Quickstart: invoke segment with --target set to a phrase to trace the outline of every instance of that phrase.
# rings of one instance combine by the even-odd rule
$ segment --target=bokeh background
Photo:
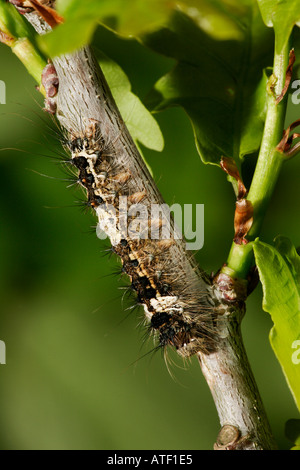
[[[144,329],[140,326],[143,312],[126,310],[128,303],[122,301],[124,281],[114,274],[118,265],[115,260],[102,255],[108,244],[98,240],[92,227],[97,223],[92,215],[81,210],[77,202],[83,195],[74,187],[67,189],[66,176],[55,158],[60,150],[59,137],[52,134],[50,117],[42,112],[42,101],[31,78],[22,65],[6,46],[0,44],[0,79],[6,83],[6,105],[0,105],[0,172],[1,176],[0,219],[1,223],[0,264],[0,339],[6,342],[8,364],[0,366],[0,449],[211,449],[220,427],[213,401],[196,359],[185,365],[173,354],[172,377],[168,372],[161,353],[147,354],[154,344],[144,341]],[[209,272],[217,270],[226,259],[233,235],[234,193],[223,172],[217,167],[203,165],[195,149],[190,123],[182,110],[174,108],[156,116],[165,137],[165,150],[161,153],[143,150],[167,203],[201,203],[205,205],[205,242],[197,257],[201,266]],[[271,323],[269,316],[261,309],[262,293],[260,285],[249,299],[247,312],[242,328],[246,348],[278,445],[282,450],[291,446],[284,436],[284,424],[287,419],[298,417],[298,413],[268,340]],[[172,61],[151,52],[133,40],[123,40],[99,27],[94,38],[95,44],[120,65],[130,78],[134,92],[143,98],[158,78],[172,66]],[[299,187],[300,159],[296,158],[285,164],[266,218],[261,239],[270,243],[277,234],[289,236],[296,246],[300,245],[299,224]],[[287,122],[299,118],[300,107],[290,103]]]

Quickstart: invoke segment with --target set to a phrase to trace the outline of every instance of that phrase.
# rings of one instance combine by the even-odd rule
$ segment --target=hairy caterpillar
[[[87,195],[87,204],[94,209],[98,218],[98,227],[109,236],[113,251],[121,258],[124,272],[130,277],[132,290],[136,292],[139,303],[143,305],[149,324],[149,331],[159,337],[159,345],[164,347],[169,345],[175,347],[180,355],[187,357],[199,351],[206,353],[215,350],[217,342],[216,323],[216,313],[212,299],[210,282],[206,275],[200,272],[193,258],[186,253],[184,241],[177,236],[173,221],[169,221],[168,211],[164,208],[158,218],[150,221],[151,229],[158,233],[171,222],[170,236],[166,238],[150,238],[146,236],[130,237],[123,227],[123,219],[120,208],[125,197],[128,212],[141,202],[149,214],[152,204],[160,205],[164,202],[122,119],[98,64],[89,48],[84,48],[74,53],[52,59],[59,81],[59,86],[55,104],[56,114],[61,126],[66,132],[66,144],[71,154],[69,162],[77,172],[78,182],[85,188]],[[41,33],[45,32],[45,26],[42,22],[33,26]],[[149,224],[144,222],[142,232],[148,232]],[[136,222],[137,216],[131,213],[130,222]]]
[[[86,189],[88,206],[93,208],[99,220],[98,228],[108,234],[113,250],[122,260],[123,270],[130,278],[132,290],[136,293],[138,302],[144,307],[150,333],[158,337],[159,346],[164,347],[169,345],[175,347],[181,356],[187,357],[199,351],[206,353],[213,351],[216,346],[216,334],[214,330],[213,307],[208,305],[207,294],[197,281],[196,268],[191,258],[187,258],[182,248],[183,240],[176,236],[176,229],[172,222],[172,230],[168,232],[169,238],[159,238],[167,221],[170,222],[167,212],[162,211],[157,219],[142,219],[135,214],[141,205],[146,211],[154,201],[149,200],[147,189],[136,187],[133,176],[134,170],[128,162],[123,162],[112,143],[108,142],[100,131],[99,122],[90,118],[90,124],[83,133],[71,133],[71,138],[65,143],[72,156],[68,162],[76,172],[79,184]],[[143,225],[138,232],[125,230],[123,224],[128,225],[128,219],[131,225],[137,222]],[[121,210],[125,199],[126,203],[126,213],[122,214]],[[153,239],[148,236],[152,229],[157,237]]]

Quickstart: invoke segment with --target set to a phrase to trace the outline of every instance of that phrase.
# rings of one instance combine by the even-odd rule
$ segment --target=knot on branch
[[[238,304],[239,306],[244,303],[248,295],[248,281],[244,279],[231,277],[230,275],[222,272],[220,272],[213,278],[213,283],[216,289],[219,291],[222,303],[233,304]]]
[[[46,95],[45,106],[44,110],[54,115],[56,113],[57,105],[57,96],[59,84],[59,80],[54,66],[50,61],[45,67],[42,74],[41,81],[43,87],[44,87]]]
[[[221,429],[218,435],[216,443],[214,445],[214,450],[254,450],[256,446],[255,447],[255,443],[251,440],[249,435],[243,436],[241,438],[241,433],[239,429],[235,426],[231,425],[224,425]]]

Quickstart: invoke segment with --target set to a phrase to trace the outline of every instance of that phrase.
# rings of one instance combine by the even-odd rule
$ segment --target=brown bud
[[[246,199],[241,199],[236,202],[236,207],[234,219],[234,229],[235,231],[234,242],[239,245],[243,244],[247,244],[248,242],[245,238],[251,227],[253,223],[253,207],[251,202]]]
[[[275,102],[277,104],[279,104],[281,102],[285,95],[289,87],[291,80],[293,71],[293,67],[295,60],[295,54],[294,49],[291,49],[289,55],[289,63],[287,68],[286,73],[285,83],[283,89],[281,93],[277,98]]]
[[[33,10],[29,1],[27,0],[9,0],[10,3],[16,7],[20,14],[24,15],[23,14],[32,12]]]
[[[222,156],[220,163],[221,167],[227,174],[235,179],[238,183],[238,193],[237,198],[238,200],[246,196],[247,192],[246,187],[245,187],[238,170],[236,163],[233,158],[223,157]]]
[[[45,67],[42,73],[41,81],[46,93],[45,106],[45,111],[55,115],[56,109],[56,101],[55,96],[57,95],[59,83],[58,77],[54,66],[52,63],[48,63]]]
[[[64,21],[62,17],[52,8],[41,2],[37,0],[31,0],[27,3],[29,3],[51,28],[53,28]]]
[[[283,131],[283,136],[276,148],[276,150],[285,155],[289,156],[293,151],[298,149],[298,144],[296,144],[293,148],[292,145],[293,141],[298,138],[300,137],[300,133],[294,133],[290,135],[290,132],[300,125],[300,119],[298,119],[290,125],[287,129]]]
[[[0,30],[0,42],[10,47],[14,44],[15,40],[15,38],[14,37],[7,34]]]

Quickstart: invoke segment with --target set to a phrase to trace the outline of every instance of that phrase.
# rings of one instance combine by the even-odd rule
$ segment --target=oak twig
[[[217,282],[212,285],[205,273],[198,268],[195,262],[185,250],[184,245],[179,239],[173,248],[175,258],[179,259],[188,279],[198,284],[200,289],[206,293],[205,301],[208,307],[214,306],[218,313],[215,329],[220,338],[217,350],[211,354],[197,353],[201,368],[213,396],[219,416],[222,429],[215,444],[214,449],[237,449],[250,450],[275,448],[275,446],[266,415],[250,368],[241,337],[240,325],[245,309],[245,286],[240,287],[241,296],[236,297],[228,295],[232,286],[228,286],[227,279],[217,278]],[[52,58],[59,80],[56,117],[67,133],[80,132],[92,119],[101,123],[101,132],[105,134],[128,168],[133,176],[131,184],[140,192],[146,187],[149,202],[162,203],[162,198],[120,115],[102,72],[89,46],[70,54]],[[40,35],[49,29],[34,11],[24,15]],[[231,292],[237,292],[236,288]]]

